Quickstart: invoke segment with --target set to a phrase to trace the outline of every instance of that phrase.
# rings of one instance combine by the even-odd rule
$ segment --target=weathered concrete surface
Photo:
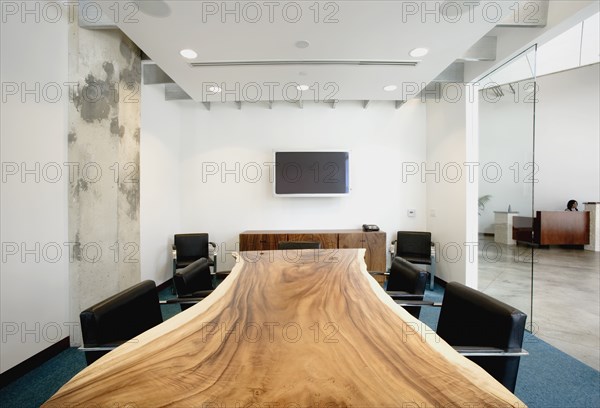
[[[78,84],[70,95],[68,146],[68,158],[73,170],[69,188],[69,237],[73,251],[69,268],[70,284],[70,314],[72,321],[78,321],[80,311],[140,281],[139,245],[140,239],[139,208],[140,198],[139,187],[140,99],[141,66],[139,49],[118,30],[89,30],[80,28],[76,20],[70,25],[69,40],[69,82]]]

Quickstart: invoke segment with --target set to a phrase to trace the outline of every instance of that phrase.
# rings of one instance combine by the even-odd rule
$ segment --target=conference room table
[[[364,260],[365,249],[300,250],[243,252],[235,255],[237,262],[230,275],[206,299],[110,352],[75,376],[45,403],[43,407],[201,407],[205,408],[390,407],[418,408],[439,407],[525,407],[521,401],[477,365],[460,355],[430,329],[393,301],[367,272]]]

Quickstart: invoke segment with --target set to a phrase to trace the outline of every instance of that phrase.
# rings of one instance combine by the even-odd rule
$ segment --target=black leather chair
[[[184,268],[177,270],[174,277],[174,283],[179,299],[182,303],[180,303],[181,311],[185,310],[201,299],[209,295],[213,290],[213,276],[210,271],[210,262],[205,258],[201,258],[195,261]],[[189,304],[184,302],[186,298],[189,299]]]
[[[178,234],[174,235],[174,243],[172,247],[173,265],[173,279],[177,270],[186,267],[199,259],[206,258],[216,274],[217,266],[217,260],[216,243],[209,241],[208,233],[188,233],[186,234]],[[212,255],[210,247],[212,247]]]
[[[305,241],[278,241],[278,250],[284,250],[307,249],[321,249],[321,242]]]
[[[427,280],[427,273],[413,265],[413,264],[400,257],[395,257],[392,263],[389,274],[386,291],[394,300],[405,300],[409,299],[422,301]],[[415,317],[419,318],[421,308],[418,306],[405,306],[406,310]]]
[[[395,256],[403,258],[409,262],[416,264],[430,265],[430,289],[434,289],[435,265],[435,257],[432,253],[431,233],[427,232],[407,231],[398,231],[396,240],[391,243],[395,245]]]
[[[522,348],[526,318],[526,314],[506,304],[483,293],[465,286],[456,282],[450,282],[446,287],[437,328],[437,334],[463,354],[483,368],[510,391],[514,392],[521,355],[528,354]]]
[[[133,338],[147,330],[163,322],[159,301],[158,293],[154,281],[146,280],[127,289],[81,312],[80,319],[83,338],[83,347],[88,365],[92,363],[115,347]]]

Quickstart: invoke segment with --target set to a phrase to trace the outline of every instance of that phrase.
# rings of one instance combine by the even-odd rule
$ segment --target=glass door
[[[533,311],[532,307],[534,248],[532,244],[534,187],[536,170],[535,150],[536,66],[536,47],[534,46],[511,60],[480,81],[479,102],[479,158],[480,162],[479,183],[479,250],[478,289],[528,314],[528,329],[532,331]]]

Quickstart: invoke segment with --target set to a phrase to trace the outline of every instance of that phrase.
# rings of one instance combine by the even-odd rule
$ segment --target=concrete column
[[[140,105],[140,91],[141,73],[140,50],[119,30],[93,30],[81,29],[75,20],[69,27],[69,76],[71,95],[68,113],[68,159],[71,172],[69,183],[69,237],[72,253],[69,269],[70,318],[77,322],[80,311],[140,281],[139,245],[140,241],[139,214],[140,192],[139,185]]]

